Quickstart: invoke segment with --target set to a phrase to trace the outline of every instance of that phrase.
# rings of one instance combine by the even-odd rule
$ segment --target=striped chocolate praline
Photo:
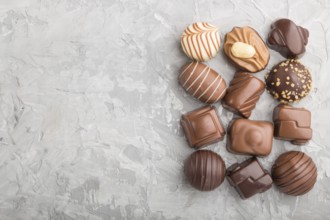
[[[276,160],[272,168],[272,177],[275,185],[277,185],[280,191],[284,193],[289,195],[296,196],[302,195],[310,191],[313,187],[317,179],[317,169],[315,164],[311,158],[303,152],[294,151],[290,151],[280,155]]]
[[[189,94],[201,101],[209,104],[214,103],[222,99],[225,95],[227,86],[223,78],[215,71],[206,65],[202,63],[192,62],[185,65],[181,68],[181,72],[179,76],[179,83],[187,92]]]
[[[220,48],[220,38],[218,28],[206,22],[196,22],[185,29],[181,37],[181,44],[184,52],[187,56],[193,60],[201,62],[210,60],[212,58],[217,54]]]

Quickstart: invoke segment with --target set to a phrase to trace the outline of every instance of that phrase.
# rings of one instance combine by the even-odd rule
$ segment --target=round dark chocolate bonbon
[[[295,196],[303,195],[312,189],[316,181],[317,177],[317,169],[312,159],[307,155],[302,152],[294,151],[290,151],[280,155],[276,160],[272,168],[272,176],[274,184],[278,186],[280,191],[287,194]]]
[[[184,164],[184,172],[188,180],[192,186],[199,190],[204,191],[209,191],[214,189],[221,185],[224,179],[226,173],[226,169],[225,164],[221,156],[211,151],[207,150],[199,150],[190,155],[187,159]]]
[[[310,73],[308,69],[298,60],[293,59],[289,59],[282,62],[274,66],[270,72],[265,76],[266,81],[267,91],[276,99],[281,102],[286,103],[298,102],[301,99],[308,95],[312,87],[312,78]]]

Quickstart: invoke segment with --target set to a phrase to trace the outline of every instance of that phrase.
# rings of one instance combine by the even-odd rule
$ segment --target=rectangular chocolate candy
[[[196,148],[200,148],[207,145],[223,140],[225,133],[225,131],[215,108],[216,107],[208,106],[201,108],[188,113],[182,116],[181,123],[182,126],[187,139],[190,146]]]
[[[271,188],[273,182],[271,177],[267,171],[263,169],[259,162],[256,158],[251,158],[239,164],[238,163],[234,164],[227,169],[227,178],[230,184],[234,187],[241,197],[242,199],[246,199],[258,193],[261,193]]]
[[[237,72],[232,80],[225,96],[223,100],[223,107],[245,118],[249,118],[259,99],[262,93],[264,92],[265,86],[264,82],[257,78],[245,72]]]
[[[294,108],[288,105],[280,104],[275,108],[273,113],[274,129],[274,136],[279,139],[291,141],[292,144],[300,145],[308,142],[312,138],[311,119],[311,112],[303,108]]]
[[[227,150],[232,153],[237,154],[251,155],[258,156],[266,156],[270,154],[272,148],[273,136],[273,127],[272,123],[264,121],[257,121],[240,118],[241,119],[234,119],[230,124],[228,128]]]

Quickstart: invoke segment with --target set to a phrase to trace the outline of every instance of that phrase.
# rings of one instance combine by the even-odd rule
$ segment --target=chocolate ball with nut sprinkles
[[[308,95],[311,90],[312,86],[312,78],[310,73],[308,69],[302,64],[301,64],[299,60],[294,59],[290,59],[279,63],[279,64],[275,65],[272,69],[265,77],[266,84],[267,90],[274,98],[283,103],[291,103],[300,101],[303,98]]]

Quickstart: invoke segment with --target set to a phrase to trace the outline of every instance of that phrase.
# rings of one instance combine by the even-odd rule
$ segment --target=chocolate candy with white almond
[[[222,99],[225,95],[227,86],[225,80],[215,71],[206,65],[202,63],[195,62],[191,62],[184,65],[181,69],[181,73],[179,76],[179,83],[186,91],[186,92],[202,102],[210,104],[218,101]]]
[[[241,70],[253,73],[257,72],[265,68],[269,61],[270,55],[265,43],[259,35],[253,28],[247,26],[245,27],[234,27],[231,32],[227,33],[225,37],[224,46],[224,52],[227,56],[230,61]]]
[[[187,140],[190,146],[194,148],[200,148],[213,143],[223,140],[225,134],[225,130],[222,124],[219,116],[215,108],[216,107],[206,106],[190,112],[182,116],[181,123]]]
[[[267,90],[274,98],[283,103],[290,103],[297,102],[308,95],[312,88],[312,78],[311,74],[307,68],[297,60],[293,59],[289,59],[281,62],[273,67],[269,73],[265,77]]]
[[[278,139],[290,141],[293,144],[299,145],[307,143],[312,137],[311,120],[311,112],[304,108],[295,108],[288,105],[280,104],[275,108],[273,112],[274,132],[274,137]]]
[[[265,156],[269,155],[272,149],[273,137],[273,127],[272,123],[264,121],[258,121],[245,119],[239,118],[241,119],[234,119],[230,124],[228,128],[227,149],[230,153],[238,154],[258,156]]]
[[[305,46],[307,45],[308,41],[309,34],[308,30],[300,26],[298,26],[292,21],[288,19],[279,19],[271,25],[271,30],[268,36],[267,43],[270,48],[275,50],[279,52],[283,56],[287,58],[298,58],[302,57],[305,52]]]
[[[249,118],[259,99],[262,93],[264,92],[265,86],[264,82],[248,73],[244,72],[237,72],[232,80],[225,96],[222,103],[223,107],[245,118]]]
[[[263,169],[259,162],[256,158],[251,158],[241,163],[234,164],[227,169],[227,179],[229,182],[235,189],[238,192],[242,199],[247,199],[258,193],[262,193],[271,188],[273,182],[271,177],[267,171]]]
[[[184,172],[190,184],[195,188],[202,191],[209,191],[214,189],[221,185],[224,179],[226,173],[226,169],[225,164],[221,156],[211,151],[207,150],[199,150],[190,155],[187,159],[184,164]]]

